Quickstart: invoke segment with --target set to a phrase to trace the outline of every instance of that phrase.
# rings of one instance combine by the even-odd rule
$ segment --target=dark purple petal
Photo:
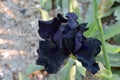
[[[101,44],[99,40],[91,38],[87,39],[82,43],[81,49],[80,47],[79,51],[76,52],[75,55],[77,58],[87,70],[94,74],[99,70],[99,67],[95,60],[95,56],[99,53],[100,49],[100,47],[98,51],[98,46],[99,48]]]
[[[67,57],[68,52],[64,50],[64,53],[62,49],[61,51],[58,46],[58,45],[51,41],[40,41],[39,47],[37,51],[39,56],[38,61],[37,59],[36,64],[41,65],[43,65],[44,66],[46,71],[49,73],[56,73],[60,67],[63,62],[68,56]]]
[[[63,30],[62,34],[63,38],[65,38],[69,39],[75,37],[75,36],[78,31],[78,29],[71,29],[73,30],[69,30],[66,34]]]
[[[59,46],[60,48],[63,48],[64,45],[66,47],[68,46],[67,50],[69,49],[69,50],[73,50],[74,49],[74,41],[75,39],[74,38],[77,32],[78,32],[78,29],[73,29],[71,30],[69,29],[69,27],[67,27],[67,25],[66,26],[61,26],[60,29],[56,33],[54,37],[54,41],[59,42]],[[70,47],[72,47],[70,48]],[[71,48],[73,48],[71,49]]]
[[[75,39],[75,45],[74,52],[78,51],[81,47],[82,46],[82,42],[84,38],[83,39],[83,35],[81,31],[80,31],[76,34]]]
[[[66,17],[70,17],[74,20],[76,21],[78,18],[78,16],[74,13],[68,12],[66,15]]]
[[[88,30],[87,25],[89,23],[83,23],[79,25],[79,28],[81,32],[83,32],[87,30]]]
[[[72,29],[77,28],[79,25],[77,21],[76,21],[78,18],[76,14],[72,13],[67,13],[66,16],[68,18],[67,21],[68,26]]]
[[[64,26],[60,26],[58,30],[55,34],[53,40],[54,38],[54,41],[58,42],[56,41],[61,41],[62,39],[62,33],[65,29]]]
[[[38,32],[41,37],[45,39],[47,39],[54,36],[55,33],[58,29],[60,25],[60,23],[58,19],[56,18],[52,19],[54,20],[46,21],[39,21],[41,20],[38,21],[39,27],[39,28]]]
[[[75,44],[74,43],[74,38],[70,38],[72,39],[63,39],[62,43],[63,47],[64,48],[69,51],[69,55],[72,51],[73,53],[74,47]]]
[[[66,23],[67,21],[67,19],[63,18],[63,17],[61,14],[57,14],[57,18],[58,18],[60,22]]]
[[[78,29],[71,29],[73,30],[69,30],[67,33],[63,31],[62,33],[62,37],[63,41],[62,39],[62,44],[66,50],[68,50],[70,53],[74,51],[75,41],[75,36],[78,31]]]
[[[100,41],[96,39],[95,39],[90,42],[95,44],[93,45],[96,45],[94,51],[94,57],[96,57],[99,53],[101,50],[100,46],[102,45]]]
[[[53,39],[54,41],[59,43],[59,48],[60,48],[64,47],[62,45],[63,36],[62,38],[62,31],[64,31],[64,27],[62,25],[55,34]]]
[[[38,32],[41,37],[45,39],[53,38],[55,33],[56,33],[59,28],[61,23],[64,22],[68,21],[61,16],[63,15],[58,14],[57,17],[54,18],[54,19],[47,21],[43,21],[39,20],[38,22],[39,28]]]

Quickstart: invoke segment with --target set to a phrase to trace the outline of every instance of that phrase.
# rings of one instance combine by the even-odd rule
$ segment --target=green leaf
[[[111,67],[120,67],[120,54],[119,53],[117,54],[109,54],[110,64]],[[103,55],[99,55],[96,59],[98,59],[96,60],[104,64],[105,65],[104,59]]]
[[[76,80],[83,80],[83,77],[79,72],[78,68],[76,68],[76,76],[75,74]]]
[[[68,61],[68,63],[60,70],[59,75],[60,80],[82,80],[82,76],[86,77],[85,76],[86,70],[79,61],[75,60],[74,61],[71,57]]]
[[[120,22],[116,22],[116,23],[110,26],[105,29],[104,30],[104,36],[105,40],[109,39],[118,34],[120,34]],[[99,38],[100,34],[98,32],[97,35],[95,37]]]
[[[88,23],[95,21],[95,13],[96,13],[98,8],[96,4],[96,12],[94,12],[94,8],[93,4],[94,6],[93,0],[91,0],[89,5],[88,10],[85,16],[85,22],[89,22]],[[97,4],[99,4],[101,0],[96,0],[97,2]]]
[[[116,17],[116,19],[120,21],[120,7],[117,7],[114,14]]]
[[[88,25],[88,29],[89,27],[88,31],[87,31],[83,34],[88,37],[92,37],[96,35],[97,34],[95,34],[97,29],[96,25],[96,21],[92,21],[94,22],[89,22]]]
[[[120,78],[120,76],[116,74],[113,74],[112,79],[115,80],[119,80]]]
[[[78,3],[78,1],[76,0],[69,0],[69,12],[74,12],[77,16],[78,14],[78,22],[81,23],[82,21],[81,20],[82,18],[80,14],[80,9]]]
[[[100,15],[104,15],[105,12],[110,9],[112,5],[113,5],[115,0],[101,0],[101,2],[99,6],[99,13]]]
[[[75,65],[75,61],[73,59],[69,58],[68,63],[60,70],[59,75],[61,77],[58,77],[62,80],[71,80],[70,77],[70,72],[71,68]],[[73,72],[73,74],[74,74],[74,73]]]
[[[86,70],[79,61],[76,60],[76,71],[79,71],[75,74],[78,74],[80,76],[81,75],[85,77],[86,73]]]
[[[75,74],[76,76],[76,67],[77,66],[73,65],[70,70],[70,80],[76,80]]]
[[[116,2],[120,2],[120,0],[115,0]]]
[[[120,46],[114,45],[112,45],[108,43],[106,43],[107,52],[112,53],[119,53],[120,51]]]
[[[85,17],[85,22],[88,22],[88,28],[90,29],[84,33],[85,36],[92,37],[95,36],[96,30],[97,30],[97,25],[96,25],[95,14],[96,12],[94,12],[94,6],[93,6],[93,1],[91,1],[87,11],[88,10]],[[99,1],[99,0],[98,0]],[[99,3],[99,2],[98,3]]]
[[[117,7],[112,7],[114,8],[111,8],[104,14],[102,18],[108,17],[109,16],[115,11]]]
[[[38,9],[37,7],[38,11],[40,11],[42,19],[42,20],[46,20],[50,19],[49,14],[48,12],[42,9]]]
[[[20,73],[19,74],[19,80],[30,80],[30,78],[28,78],[28,76],[24,74],[24,75]]]
[[[39,3],[43,8],[47,0],[38,0]]]
[[[106,29],[105,30],[104,29],[105,39],[108,39],[120,33],[120,22],[116,22],[116,23],[110,26]]]
[[[94,17],[95,14],[94,14],[93,8],[94,9],[92,5],[93,3],[91,2],[91,5],[89,6],[87,14],[86,14],[86,19],[85,19],[88,23],[89,30],[85,32],[85,34],[86,36],[92,37],[96,35],[98,39],[99,38],[99,33],[96,33],[97,30],[97,27],[96,27],[96,21]],[[111,26],[104,30],[104,34],[105,34],[105,39],[108,39],[119,33],[120,33],[119,29],[120,29],[120,26],[119,26],[120,22],[118,22],[110,26]],[[114,11],[114,9],[112,11]],[[111,1],[112,2],[112,1]],[[98,3],[99,3],[99,2]],[[95,33],[96,33],[96,34]]]
[[[110,65],[113,67],[120,67],[120,54],[111,54],[109,55],[110,59]]]
[[[120,45],[120,34],[117,35],[113,37],[113,41],[117,44]]]
[[[68,13],[69,11],[69,0],[62,0],[62,5],[63,3],[62,8],[62,12],[65,18],[66,13]]]
[[[111,80],[112,76],[111,72],[109,70],[105,69],[100,71],[96,74],[95,73],[96,77],[97,77],[103,80],[106,79],[104,80],[108,79],[106,80]]]
[[[85,16],[85,22],[91,23],[91,22],[95,21],[94,12],[93,1],[90,1],[90,6],[89,4],[88,10]]]
[[[74,60],[78,59],[72,54],[70,54],[70,58],[74,59]]]
[[[30,64],[26,70],[26,74],[28,75],[34,72],[35,71],[39,70],[43,70],[45,68],[43,66],[32,64],[31,66]]]
[[[107,11],[109,8],[111,8],[111,7],[114,3],[115,0],[107,0],[103,0],[103,3],[105,1],[105,7]]]
[[[49,11],[47,10],[51,10],[52,5],[51,4],[51,0],[39,0],[39,4],[41,5],[43,9]]]
[[[61,1],[62,0],[56,0],[56,6],[60,7],[61,8],[62,8]]]
[[[57,77],[57,75],[55,74],[50,74],[48,78],[46,79],[49,80],[58,80]]]
[[[115,74],[119,75],[120,77],[120,69],[118,68],[112,68],[112,73]]]

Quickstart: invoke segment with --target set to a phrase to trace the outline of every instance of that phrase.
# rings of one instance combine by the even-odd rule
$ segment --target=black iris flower
[[[100,46],[101,46],[101,42],[97,39],[93,38],[88,38],[83,35],[84,32],[88,30],[87,25],[87,23],[84,23],[80,24],[77,22],[78,16],[76,14],[72,13],[67,13],[65,18],[60,14],[59,14],[54,18],[51,20],[47,21],[43,21],[39,20],[38,22],[39,26],[39,28],[38,32],[40,36],[41,37],[45,40],[44,41],[40,41],[39,44],[39,48],[37,50],[38,56],[39,56],[37,60],[36,59],[36,64],[44,66],[46,71],[49,73],[55,73],[57,72],[64,61],[64,60],[68,58],[71,53],[76,57],[78,61],[80,61],[85,68],[92,73],[95,74],[99,69],[98,63],[96,63],[95,57],[97,56],[101,49]]]

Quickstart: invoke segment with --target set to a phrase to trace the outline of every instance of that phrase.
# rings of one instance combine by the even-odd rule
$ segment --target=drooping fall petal
[[[75,53],[75,55],[80,62],[81,62],[84,67],[92,73],[94,74],[95,73],[99,70],[99,67],[95,60],[95,56],[100,52],[100,48],[97,47],[100,47],[101,44],[100,41],[96,40],[98,39],[89,38],[87,39],[83,42],[81,47],[78,52]]]

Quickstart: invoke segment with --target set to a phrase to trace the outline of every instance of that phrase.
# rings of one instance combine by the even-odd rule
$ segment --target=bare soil
[[[32,7],[39,4],[34,0],[0,0],[0,80],[17,80],[18,74],[20,72],[24,72],[29,64],[34,64],[36,59],[37,59],[37,55],[36,50],[38,47],[39,36],[37,33],[38,28],[37,23],[37,21],[40,17],[40,15],[38,11],[33,8]]]

